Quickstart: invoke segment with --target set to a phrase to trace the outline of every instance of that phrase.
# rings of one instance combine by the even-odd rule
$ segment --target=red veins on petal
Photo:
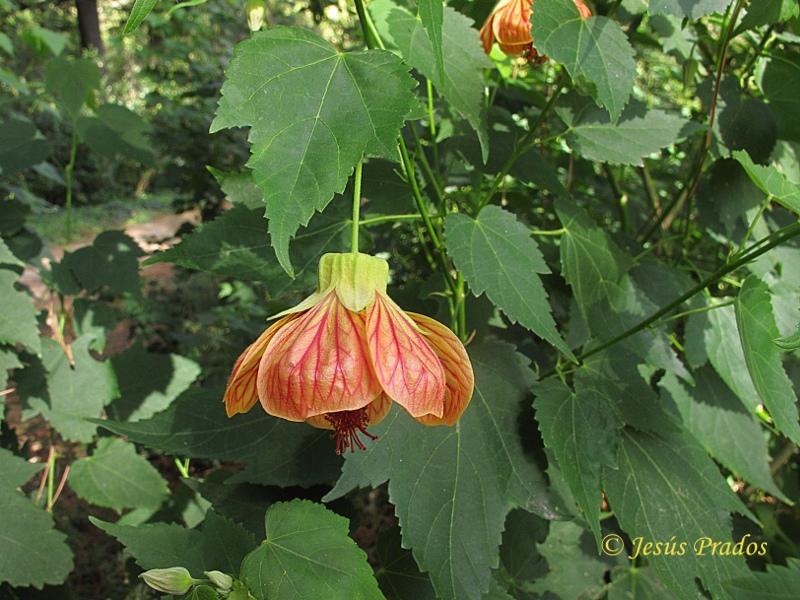
[[[440,361],[445,377],[446,389],[445,393],[443,414],[439,417],[427,415],[417,419],[425,425],[454,425],[468,406],[474,391],[474,375],[470,360],[463,345],[456,335],[448,328],[437,321],[426,316],[414,313],[406,313],[426,335],[425,339],[431,347]]]
[[[522,52],[528,44],[532,44],[530,18],[531,12],[529,0],[513,0],[496,13],[493,25],[494,36],[500,44],[503,51],[508,54],[513,54]]]
[[[392,401],[385,393],[381,393],[376,399],[365,408],[368,418],[368,425],[374,425],[380,423],[388,414],[391,408]]]
[[[508,55],[519,55],[531,50],[534,55],[536,51],[532,51],[532,44],[530,18],[531,12],[531,0],[502,0],[495,7],[480,31],[480,39],[487,54],[491,53],[492,43],[496,40],[504,53]]]
[[[417,332],[409,318],[391,299],[377,291],[373,302],[367,306],[366,327],[369,350],[375,375],[388,396],[403,407],[415,418],[430,414],[442,417],[445,389],[445,378],[440,361],[423,337]]]
[[[332,290],[315,306],[290,323],[275,335],[265,352],[258,371],[258,394],[265,411],[272,415],[292,421],[303,421],[314,415],[363,408],[381,393],[380,385],[372,372],[365,337],[364,315],[347,311]]]
[[[231,417],[236,414],[248,412],[258,400],[256,384],[259,364],[267,346],[278,330],[298,316],[294,314],[280,319],[263,332],[260,337],[243,352],[237,360],[231,373],[223,400],[225,404],[227,416]]]

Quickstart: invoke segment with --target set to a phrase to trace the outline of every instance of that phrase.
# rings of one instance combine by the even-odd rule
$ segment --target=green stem
[[[352,215],[352,224],[351,253],[359,253],[359,238],[360,216],[361,196],[362,180],[363,162],[360,160],[355,168]]]
[[[442,271],[443,278],[452,298],[458,299],[458,292],[455,280],[449,276],[450,271],[444,246],[438,233],[431,220],[427,207],[423,198],[416,179],[414,165],[409,156],[408,150],[403,137],[399,135],[398,144],[405,173],[426,230],[434,247],[436,259]],[[363,0],[354,0],[362,29],[368,48],[386,49],[366,7]],[[453,309],[451,304],[451,315]]]
[[[47,501],[46,506],[48,511],[53,504],[55,485],[54,481],[56,464],[56,455],[53,451],[48,458],[47,487]]]
[[[437,165],[437,170],[440,164],[439,159],[437,136],[433,97],[433,87],[430,79],[426,78],[427,103],[427,107],[429,123],[429,129],[431,137],[431,145],[434,163]]]
[[[65,252],[69,254],[71,241],[72,211],[73,185],[73,173],[76,161],[78,145],[78,138],[77,131],[73,123],[69,161],[65,168],[66,202],[65,239]]]
[[[768,243],[783,232],[785,228],[768,235],[754,243],[745,251],[748,253],[752,253],[758,248],[767,243]],[[740,253],[737,253],[727,259],[730,260],[736,260]]]
[[[674,320],[695,314],[712,311],[713,310],[734,304],[733,299],[731,301],[720,303],[680,312],[650,325],[648,329],[656,329],[665,324]]]
[[[645,329],[701,291],[712,285],[725,276],[775,247],[800,234],[800,223],[795,223],[776,232],[777,236],[768,243],[755,250],[749,251],[738,259],[725,265],[682,295],[662,308],[646,319],[611,339],[586,351],[577,357],[579,362]]]
[[[187,458],[182,461],[175,457],[175,464],[183,478],[190,478],[190,473],[189,469],[190,465],[190,460],[191,459]]]
[[[417,151],[414,157],[419,159],[427,178],[432,186],[436,195],[440,210],[444,209],[444,195],[438,180],[426,156],[418,133],[413,123],[409,123],[409,129],[411,130]]]
[[[429,128],[432,141],[436,141],[436,126],[434,116],[433,89],[431,80],[426,77],[427,104],[427,108],[429,123]]]
[[[416,212],[412,214],[388,215],[379,216],[361,220],[359,225],[364,226],[380,224],[386,222],[390,222],[412,220],[421,220],[422,216]]]
[[[425,81],[425,89],[428,94],[428,128],[431,133],[431,140],[436,140],[436,122],[434,118],[433,107],[433,85],[430,80],[426,76]]]
[[[608,181],[617,202],[620,219],[623,231],[627,232],[629,229],[629,217],[627,207],[628,199],[627,195],[622,190],[616,177],[608,164],[603,164],[602,169],[605,176]]]
[[[643,160],[643,165],[639,171],[644,188],[645,194],[649,202],[652,213],[658,217],[663,213],[658,196],[658,193],[649,168],[647,160]]]
[[[770,193],[760,207],[756,215],[750,224],[737,250],[734,254],[734,256],[740,255],[744,250],[746,244],[767,207],[775,197]]]
[[[479,204],[476,212],[480,212],[492,199],[498,191],[509,172],[518,159],[529,150],[529,146],[539,133],[538,128],[554,106],[562,91],[562,84],[564,75],[563,71],[557,80],[553,93],[535,121],[515,146],[514,150],[504,166],[496,175],[488,192],[484,195],[482,200]]]
[[[456,277],[456,288],[457,292],[455,308],[456,314],[453,319],[454,323],[454,332],[458,335],[462,342],[465,342],[467,337],[466,326],[466,316],[465,299],[466,299],[464,278],[461,272],[457,270]]]
[[[457,291],[455,287],[455,283],[452,278],[447,276],[449,269],[445,253],[444,246],[436,229],[433,224],[426,204],[417,183],[414,165],[410,158],[405,142],[401,136],[398,141],[402,162],[406,176],[426,230],[435,249],[436,256],[449,289],[455,295]]]
[[[558,228],[560,229],[548,230],[531,230],[531,235],[544,236],[559,236],[564,234],[568,230],[565,228]]]
[[[375,48],[386,49],[382,41],[375,25],[371,18],[363,0],[355,0],[355,6],[359,18],[362,31],[364,35],[367,47],[371,49]]]
[[[771,40],[775,25],[774,25],[769,26],[762,36],[758,44],[755,48],[753,56],[749,58],[742,70],[741,73],[743,77],[748,77],[758,59],[767,47],[767,45]]]

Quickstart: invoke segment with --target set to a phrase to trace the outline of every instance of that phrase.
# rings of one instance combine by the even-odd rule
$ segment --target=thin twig
[[[67,479],[70,470],[70,466],[68,463],[65,468],[61,478],[59,484],[51,501],[46,508],[46,512],[51,512],[53,507],[60,495],[66,483]]]

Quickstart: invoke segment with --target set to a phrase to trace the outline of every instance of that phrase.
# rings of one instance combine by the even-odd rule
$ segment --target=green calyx
[[[386,294],[388,275],[388,263],[383,259],[360,253],[330,253],[322,256],[319,263],[317,291],[295,306],[271,317],[273,319],[308,310],[317,305],[323,297],[334,290],[339,300],[349,311],[360,312],[371,302],[376,291]]]
[[[318,275],[319,279],[318,293],[324,293],[333,287],[340,301],[349,311],[360,312],[372,300],[376,291],[386,294],[388,275],[388,264],[385,260],[369,255],[358,253],[331,253],[321,256]]]

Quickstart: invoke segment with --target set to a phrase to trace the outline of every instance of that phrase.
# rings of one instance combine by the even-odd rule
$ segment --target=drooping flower
[[[493,43],[497,41],[499,47],[504,54],[514,56],[521,55],[528,60],[535,61],[543,59],[533,47],[530,22],[532,11],[531,7],[533,0],[499,0],[481,29],[479,36],[487,56],[491,51]],[[573,0],[583,19],[592,16],[591,11],[583,0]]]
[[[319,264],[319,282],[317,291],[293,308],[278,315],[280,319],[268,328],[238,359],[229,380],[224,400],[228,416],[249,411],[259,400],[267,413],[291,421],[304,421],[316,427],[332,429],[337,440],[337,453],[357,447],[364,449],[359,434],[375,439],[365,428],[380,422],[388,413],[392,401],[397,402],[414,418],[427,425],[453,425],[465,410],[472,396],[474,385],[473,371],[463,344],[447,327],[426,316],[404,311],[387,296],[388,263],[379,258],[357,253],[323,255]]]

